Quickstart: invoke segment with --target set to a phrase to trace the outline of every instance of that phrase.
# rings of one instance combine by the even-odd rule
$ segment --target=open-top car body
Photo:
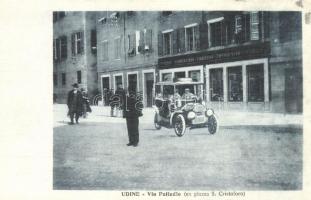
[[[186,78],[182,78],[175,82],[160,82],[156,83],[155,113],[154,120],[154,124],[156,129],[161,129],[162,126],[168,128],[174,128],[175,132],[177,136],[182,136],[185,134],[186,128],[207,128],[210,134],[215,134],[218,130],[218,122],[213,109],[207,108],[203,100],[203,96],[202,92],[203,82],[195,82],[190,79]]]

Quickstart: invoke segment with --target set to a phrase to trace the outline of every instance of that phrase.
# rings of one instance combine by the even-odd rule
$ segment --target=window
[[[197,26],[195,26],[193,27],[185,28],[186,42],[186,51],[191,51],[195,50],[196,39],[195,35],[198,30],[197,31]]]
[[[164,55],[170,55],[172,52],[172,32],[167,32],[169,33],[163,33],[163,45]]]
[[[65,17],[66,13],[63,11],[59,11],[61,12],[53,12],[53,22],[55,22]]]
[[[91,52],[94,54],[98,53],[97,52],[97,37],[96,30],[91,30],[91,40],[90,38],[91,42],[90,40],[91,46]]]
[[[119,37],[117,38],[115,38],[114,41],[114,58],[116,59],[120,59],[121,57],[121,38]]]
[[[66,73],[62,73],[62,84],[63,86],[66,85]]]
[[[210,69],[210,97],[211,101],[222,101],[224,100],[223,91],[223,69],[221,68],[219,69]]]
[[[66,36],[62,36],[60,39],[60,58],[62,59],[66,59],[67,57],[67,38]]]
[[[137,74],[128,74],[128,86],[129,90],[136,91],[136,93],[138,88],[137,81]]]
[[[192,80],[193,81],[198,82],[202,81],[200,79],[200,70],[195,70],[193,71],[189,71],[189,76]]]
[[[104,41],[102,42],[103,52],[103,60],[106,61],[109,59],[108,54],[108,41]]]
[[[128,55],[132,56],[136,55],[136,32],[132,34],[129,34],[128,37]]]
[[[141,33],[143,32],[139,31],[136,31],[135,34],[135,52],[138,54],[140,54],[141,50],[140,43],[144,42],[143,41],[143,37],[141,37]]]
[[[144,29],[144,52],[147,52],[152,50],[152,30],[150,29]]]
[[[81,71],[77,71],[77,83],[80,84],[81,84],[82,80],[81,79]]]
[[[259,40],[259,19],[258,12],[251,12],[250,15],[250,40]]]
[[[236,15],[235,18],[235,34],[239,34],[242,30],[242,16],[240,15]]]
[[[56,86],[58,85],[58,83],[57,80],[58,82],[57,78],[57,74],[55,72],[53,75],[53,85]]]
[[[185,71],[181,71],[183,72],[174,72],[174,77],[173,81],[176,81],[180,78],[185,78],[186,76],[186,75]]]
[[[163,73],[162,76],[162,81],[172,81],[172,73]]]
[[[72,43],[72,55],[82,54],[84,50],[83,43],[83,32],[79,32],[72,34],[72,39],[71,37]]]
[[[231,101],[236,102],[243,101],[243,95],[242,76],[242,66],[237,66],[239,67],[229,67],[228,70],[228,100]]]
[[[261,64],[259,65],[257,65],[247,66],[247,74],[248,92],[248,101],[253,102],[260,102],[264,101],[264,74],[263,65]]]
[[[210,47],[222,46],[227,44],[227,28],[225,23],[223,19],[224,19],[222,16],[221,18],[213,20],[210,20],[213,22],[209,22],[209,31],[210,43]]]
[[[62,36],[60,37],[55,39],[53,45],[54,50],[53,48],[54,59],[55,61],[59,61],[63,60],[67,58],[67,38],[66,36]]]

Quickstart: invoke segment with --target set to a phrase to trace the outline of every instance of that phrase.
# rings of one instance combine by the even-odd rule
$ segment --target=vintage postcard
[[[29,7],[14,17],[15,25],[4,26],[11,31],[16,30],[21,37],[11,33],[15,41],[14,47],[25,45],[21,51],[34,57],[22,56],[14,61],[20,81],[16,84],[5,74],[12,74],[13,70],[4,65],[1,77],[11,90],[23,91],[15,93],[24,97],[6,110],[14,120],[17,114],[28,112],[26,117],[17,117],[18,121],[4,120],[4,130],[9,133],[0,144],[12,151],[3,150],[3,167],[10,172],[4,176],[7,183],[0,195],[7,199],[203,199],[308,199],[309,183],[308,134],[310,118],[306,86],[309,82],[308,61],[311,8],[306,1],[244,1],[198,1],[166,4],[161,1],[155,1],[153,7],[147,1],[112,2],[86,1],[61,3],[57,2],[33,8]],[[3,41],[13,59],[13,48]],[[26,60],[31,62],[30,67],[20,66]],[[3,16],[14,13],[11,7]],[[9,127],[17,125],[22,124],[13,131]],[[25,78],[30,78],[26,85],[22,82]],[[27,30],[24,37],[20,30]],[[13,142],[13,150],[8,141]],[[16,101],[4,101],[8,104]],[[30,132],[25,133],[23,127]]]

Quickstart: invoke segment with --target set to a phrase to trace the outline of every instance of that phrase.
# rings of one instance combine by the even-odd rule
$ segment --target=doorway
[[[109,104],[109,99],[111,95],[110,86],[110,77],[102,77],[102,82],[103,96],[104,106],[108,106]]]
[[[137,92],[137,74],[128,74],[128,89],[133,91]]]
[[[144,86],[145,89],[144,94],[146,95],[144,95],[146,106],[147,107],[152,107],[153,103],[153,99],[154,83],[154,73],[152,72],[149,73],[144,73],[144,78],[145,82],[144,84],[145,88]]]

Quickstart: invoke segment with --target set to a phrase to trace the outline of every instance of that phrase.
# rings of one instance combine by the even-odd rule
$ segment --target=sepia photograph
[[[80,11],[55,9],[50,13],[52,26],[51,45],[44,48],[51,48],[50,65],[53,69],[51,104],[53,117],[52,150],[52,190],[155,191],[172,191],[192,191],[303,191],[303,124],[303,41],[302,32],[303,15],[302,11],[232,10],[153,10],[126,10]]]

